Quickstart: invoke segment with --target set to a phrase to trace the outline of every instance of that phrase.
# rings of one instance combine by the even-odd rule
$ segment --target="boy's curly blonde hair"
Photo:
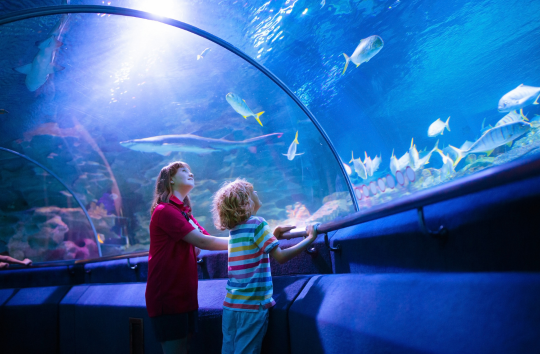
[[[229,182],[225,182],[219,190],[215,194],[213,198],[213,203],[212,212],[214,224],[217,229],[222,230],[231,229],[244,222],[251,217],[251,211],[254,203],[250,197],[250,192],[253,191],[253,185],[244,179],[236,179],[235,181]]]

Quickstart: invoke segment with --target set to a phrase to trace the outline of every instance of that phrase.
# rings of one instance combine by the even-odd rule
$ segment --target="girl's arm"
[[[184,237],[183,240],[189,243],[198,248],[208,250],[227,250],[229,238],[227,237],[217,237],[206,235],[202,233],[198,230],[193,230]]]
[[[26,265],[26,266],[31,264],[32,262],[31,260],[27,258],[22,261],[20,261],[14,258],[13,257],[0,255],[0,262],[5,262],[15,264]]]
[[[312,225],[307,228],[308,236],[304,240],[293,246],[283,250],[278,246],[273,249],[269,254],[280,264],[285,263],[293,258],[298,255],[306,249],[317,238],[317,234]]]

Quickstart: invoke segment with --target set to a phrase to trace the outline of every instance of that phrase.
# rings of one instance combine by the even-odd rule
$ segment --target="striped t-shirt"
[[[266,309],[276,304],[272,297],[273,293],[273,288],[269,258],[269,252],[280,244],[270,230],[266,221],[261,217],[251,216],[245,223],[238,225],[230,230],[230,236],[228,248],[228,271],[229,279],[227,285],[227,294],[223,304],[225,308],[238,311],[257,312],[261,304]]]

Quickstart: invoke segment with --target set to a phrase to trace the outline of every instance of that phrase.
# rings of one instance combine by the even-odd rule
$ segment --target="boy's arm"
[[[310,225],[307,230],[309,236],[297,244],[289,248],[282,250],[279,246],[270,251],[270,255],[280,264],[285,263],[301,253],[310,245],[314,242],[317,237],[316,231],[312,225]]]

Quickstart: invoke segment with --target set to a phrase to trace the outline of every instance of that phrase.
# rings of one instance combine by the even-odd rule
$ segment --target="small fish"
[[[372,166],[373,168],[372,163],[373,162],[371,159],[367,154],[367,152],[365,152],[365,156],[364,165],[366,167],[366,171],[368,176],[372,176],[373,175]]]
[[[446,128],[449,132],[450,130],[449,125],[449,121],[450,117],[449,116],[445,124],[439,117],[435,122],[431,124],[428,130],[428,136],[430,137],[434,137],[438,135],[443,135],[444,129]]]
[[[524,121],[519,121],[513,123],[505,124],[498,127],[495,127],[487,131],[475,142],[471,144],[467,144],[467,142],[459,149],[450,145],[449,147],[453,149],[457,153],[457,157],[454,163],[454,167],[458,164],[460,160],[470,153],[479,152],[487,152],[489,156],[494,149],[505,144],[508,144],[530,130],[531,126],[530,124]]]
[[[262,127],[263,125],[259,118],[264,112],[264,111],[254,114],[252,110],[247,106],[246,102],[237,95],[233,93],[227,93],[226,98],[227,102],[231,105],[234,110],[241,115],[242,115],[246,120],[248,116],[253,116],[258,122]]]
[[[352,158],[350,162],[348,163],[351,163],[352,161],[355,170],[358,175],[359,176],[363,179],[367,179],[367,172],[365,167],[360,158],[356,159],[354,159],[354,155],[352,151]]]
[[[415,171],[416,171],[421,168],[425,165],[428,164],[431,157],[432,153],[438,149],[438,140],[436,143],[434,148],[424,156],[421,159],[412,139],[411,144],[409,151],[410,162],[409,164],[411,168]]]
[[[376,35],[371,36],[361,40],[359,44],[353,53],[350,57],[343,53],[345,58],[346,62],[342,75],[344,74],[348,66],[350,60],[358,67],[361,63],[367,62],[377,54],[383,47],[384,43],[381,37]]]
[[[350,166],[348,164],[344,163],[342,163],[344,167],[347,174],[348,175],[350,176],[352,174],[352,170]]]
[[[390,160],[390,168],[392,175],[396,176],[395,175],[396,173],[399,168],[399,162],[397,158],[395,156],[393,150]]]
[[[202,54],[197,55],[197,60],[203,59],[205,54],[211,49],[207,48],[205,49],[200,53]]]
[[[372,162],[370,176],[374,176],[373,175],[379,168],[380,164],[382,160],[382,158],[378,156],[376,156],[373,160]]]
[[[120,197],[116,194],[114,193],[112,193],[111,192],[110,197],[112,200],[115,200]]]
[[[540,93],[540,87],[536,87],[528,86],[522,84],[518,86],[518,87],[504,95],[500,100],[498,104],[498,108],[499,112],[509,112],[514,110],[518,110],[522,108],[531,104],[539,105]]]
[[[455,173],[454,166],[454,161],[448,156],[444,154],[441,150],[437,148],[436,151],[438,152],[441,157],[443,161],[443,166],[442,166],[440,171],[442,176],[444,177],[448,177],[454,174]]]
[[[73,195],[67,191],[63,191],[65,190],[59,192],[61,193],[61,194],[67,197],[73,197]]]
[[[8,111],[4,109],[0,109],[0,114],[5,114],[10,113]]]
[[[287,154],[282,154],[285,156],[287,156],[288,160],[292,161],[296,156],[299,156],[304,154],[305,153],[296,154],[297,146],[299,144],[298,139],[298,132],[297,130],[295,138],[289,147],[288,152]]]
[[[504,116],[501,120],[498,121],[495,126],[496,127],[506,124],[524,120],[525,121],[529,121],[527,117],[523,114],[523,110],[521,109],[519,114],[515,111],[513,111]]]
[[[103,244],[105,240],[105,236],[106,235],[99,233],[97,234],[99,243]]]

